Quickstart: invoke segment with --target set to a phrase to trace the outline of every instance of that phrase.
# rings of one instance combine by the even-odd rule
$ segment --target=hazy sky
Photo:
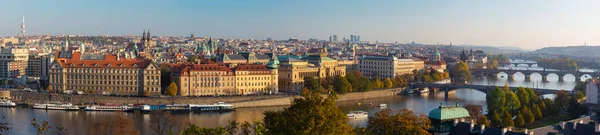
[[[513,46],[529,49],[551,46],[582,45],[586,42],[590,45],[600,45],[600,0],[576,0],[572,1],[558,0],[466,0],[462,1],[446,0],[427,1],[407,0],[305,0],[299,1],[281,0],[120,0],[4,0],[0,4],[0,36],[16,36],[20,30],[21,16],[26,15],[27,35],[51,34],[108,35],[141,35],[143,29],[150,29],[153,35],[189,36],[191,32],[198,36],[207,36],[226,38],[245,38],[264,39],[268,37],[276,39],[285,39],[292,37],[303,39],[313,38],[326,39],[331,35],[336,34],[341,38],[354,34],[361,35],[361,40],[406,43],[412,41],[429,44],[467,44]]]

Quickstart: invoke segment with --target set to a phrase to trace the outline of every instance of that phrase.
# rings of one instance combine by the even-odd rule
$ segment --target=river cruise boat
[[[190,112],[191,110],[190,105],[188,104],[165,104],[161,105],[143,105],[139,107],[139,109],[141,112],[145,112],[160,111],[181,112]]]
[[[88,111],[122,111],[124,112],[133,111],[135,108],[131,106],[125,105],[92,105],[88,106],[83,110]]]
[[[362,111],[350,111],[347,115],[348,118],[352,119],[363,118],[367,118],[368,116],[368,112]]]
[[[426,87],[422,88],[421,88],[417,90],[419,93],[420,94],[428,94],[429,93],[429,89]]]
[[[386,108],[387,106],[387,104],[379,104],[378,107],[382,108]]]
[[[218,102],[213,104],[199,105],[190,105],[191,111],[196,112],[225,112],[232,111],[235,109],[232,104],[228,104],[223,102]]]
[[[15,103],[10,100],[4,99],[5,100],[0,100],[0,107],[16,107],[16,103]]]
[[[56,102],[45,102],[40,104],[38,103],[34,104],[33,109],[38,109],[55,110],[62,110],[71,111],[75,111],[79,110],[79,107],[70,103]]]

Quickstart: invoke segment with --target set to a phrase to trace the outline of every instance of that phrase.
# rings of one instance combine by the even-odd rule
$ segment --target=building
[[[56,52],[56,58],[50,69],[50,73],[49,84],[52,89],[61,91],[66,90],[74,90],[88,91],[92,90],[98,93],[109,93],[123,95],[156,96],[161,94],[160,79],[161,72],[151,60],[140,58],[141,57],[128,59],[123,58],[120,53],[114,54],[83,54],[79,52],[64,51]]]
[[[424,61],[418,61],[411,59],[399,59],[393,55],[389,55],[387,56],[364,56],[360,58],[357,66],[359,71],[365,76],[372,77],[372,78],[376,77],[383,78],[394,78],[401,75],[406,74],[412,73],[414,69],[418,70],[422,70],[424,66]]]
[[[244,64],[231,68],[222,64],[199,64],[179,65],[175,65],[174,71],[172,74],[173,81],[178,85],[179,90],[178,95],[183,96],[202,96],[225,95],[242,95],[268,93],[278,93],[278,70],[275,63],[270,65],[250,64]]]
[[[429,130],[435,133],[446,133],[450,132],[454,125],[460,121],[461,122],[469,121],[470,117],[469,113],[466,109],[459,106],[458,102],[457,101],[456,105],[444,106],[442,104],[437,108],[430,111],[428,116],[430,119],[432,128]]]
[[[273,53],[261,54],[257,54],[253,52],[241,52],[243,53],[235,54],[222,54],[218,57],[216,62],[220,64],[229,64],[233,67],[238,64],[261,64],[266,65],[272,57]]]
[[[338,75],[342,76],[346,75],[346,65],[340,65],[337,60],[327,57],[327,50],[325,46],[322,47],[319,54],[313,54],[305,57],[303,56],[281,56],[277,58],[280,62],[279,69],[279,91],[298,92],[302,90],[304,86],[304,77],[311,77],[321,79],[329,77],[334,77]]]
[[[487,54],[485,54],[482,50],[478,50],[474,52],[473,51],[472,49],[467,53],[464,49],[460,55],[461,60],[467,63],[470,69],[486,69],[487,67],[487,65],[486,65],[488,61]]]
[[[599,92],[600,94],[598,87],[600,85],[600,81],[599,81],[595,79],[592,80],[586,84],[586,90],[585,95],[586,98],[585,103],[588,104],[598,105],[600,102],[598,99],[599,99]]]
[[[8,48],[4,48],[0,50],[0,79],[8,79],[21,78],[21,76],[26,75],[26,70],[29,58],[28,51],[27,49]]]
[[[429,60],[425,62],[425,68],[435,70],[439,72],[444,72],[447,68],[445,61],[442,60],[442,58],[441,54],[437,48],[436,48],[434,52],[433,52],[429,58]]]
[[[50,67],[53,61],[55,56],[51,54],[47,53],[31,53],[33,54],[29,54],[27,67],[26,70],[26,75],[30,76],[31,77],[37,77],[41,79],[42,80],[46,80],[48,79]]]

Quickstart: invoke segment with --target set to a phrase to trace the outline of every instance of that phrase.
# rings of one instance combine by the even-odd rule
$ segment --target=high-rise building
[[[0,50],[0,78],[3,79],[9,79],[20,78],[21,76],[26,74],[26,70],[28,62],[28,50],[26,49],[8,48],[4,48]]]
[[[358,35],[350,35],[350,42],[355,43],[359,43],[360,41],[360,36]]]
[[[23,18],[21,26],[21,34],[19,35],[21,39],[20,38],[21,42],[20,40],[21,43],[25,43],[26,38],[25,37],[25,32],[26,34],[25,27],[25,18],[23,15]]]
[[[54,56],[52,54],[48,53],[30,53],[28,59],[30,59],[26,62],[28,62],[26,70],[26,74],[29,76],[34,77],[39,77],[41,81],[42,80],[46,80],[48,79],[50,66],[54,60]]]
[[[387,56],[369,56],[361,57],[358,63],[357,68],[364,76],[372,77],[387,78],[394,78],[397,76],[404,74],[412,73],[412,71],[416,69],[419,70],[424,69],[424,61],[417,60],[411,59],[399,59],[393,55]]]

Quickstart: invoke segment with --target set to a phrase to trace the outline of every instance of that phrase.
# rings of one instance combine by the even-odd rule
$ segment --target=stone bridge
[[[530,67],[535,64],[537,64],[537,62],[530,62],[525,61],[521,62],[513,62],[499,63],[499,65],[508,66],[514,65],[516,68],[516,66],[524,64],[528,66],[529,67]]]
[[[592,78],[600,77],[600,72],[592,72],[570,71],[559,71],[539,70],[523,70],[503,69],[470,69],[471,73],[475,75],[487,75],[496,76],[500,73],[505,73],[508,75],[508,79],[514,79],[514,74],[519,73],[521,73],[525,75],[525,80],[530,80],[532,74],[537,73],[541,75],[542,77],[542,81],[547,81],[547,76],[551,74],[556,74],[559,78],[559,82],[561,82],[564,80],[564,76],[569,74],[575,76],[576,82],[577,82],[581,81],[581,77],[586,76],[588,76]]]
[[[491,91],[498,87],[503,87],[501,86],[491,86],[481,85],[461,84],[449,84],[429,83],[414,83],[409,85],[411,89],[418,88],[428,87],[429,88],[437,88],[441,91],[445,91],[445,97],[447,100],[448,96],[448,92],[454,90],[463,88],[476,90],[486,94],[490,93]],[[537,94],[554,94],[561,90],[551,89],[547,89],[533,88],[533,91]],[[511,90],[515,90],[519,88],[520,87],[510,87]],[[571,91],[566,91],[571,95],[573,95],[572,89]]]

